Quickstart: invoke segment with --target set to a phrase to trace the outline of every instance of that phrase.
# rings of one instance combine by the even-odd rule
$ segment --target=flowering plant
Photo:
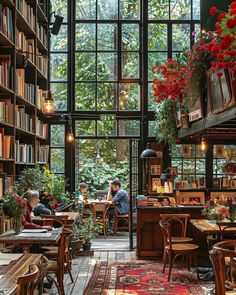
[[[9,216],[16,216],[23,215],[25,211],[25,208],[27,208],[27,204],[26,200],[21,197],[17,194],[16,190],[17,189],[13,186],[9,188],[5,195],[4,199],[6,206],[7,212]]]
[[[204,214],[210,219],[217,220],[229,219],[231,221],[235,221],[236,217],[236,197],[227,197],[222,195],[222,196],[217,197],[213,200],[210,200],[207,204],[206,202],[205,207],[202,212]]]

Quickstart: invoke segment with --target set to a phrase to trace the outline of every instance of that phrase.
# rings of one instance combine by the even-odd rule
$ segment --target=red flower
[[[236,20],[232,19],[228,19],[226,23],[227,28],[230,29],[234,28],[236,25]]]
[[[231,17],[232,15],[236,14],[236,7],[235,9],[231,9],[230,12]]]
[[[236,9],[236,1],[235,1],[233,2],[232,2],[230,7],[232,8],[230,9]]]
[[[223,75],[221,72],[217,72],[217,76],[220,77],[224,76]]]
[[[226,14],[224,13],[220,13],[218,16],[218,22],[221,22],[224,17],[225,19]]]
[[[224,54],[223,53],[219,53],[217,56],[217,58],[220,62],[221,61],[224,59]]]
[[[51,196],[49,194],[47,197],[48,200],[51,200]]]
[[[219,50],[218,46],[214,45],[211,50],[211,54],[213,55],[217,55],[219,51]]]
[[[216,28],[219,27],[220,23],[218,22],[216,22],[215,26]]]
[[[231,44],[234,40],[235,39],[229,36],[231,35],[226,35],[222,40],[220,45],[220,49],[223,50],[227,49]]]
[[[211,16],[215,15],[218,9],[217,8],[213,6],[213,7],[210,8],[210,14]]]
[[[16,203],[21,203],[22,199],[21,198],[17,198],[16,201]]]

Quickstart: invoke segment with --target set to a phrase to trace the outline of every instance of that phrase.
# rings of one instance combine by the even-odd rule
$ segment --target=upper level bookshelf
[[[4,183],[4,189],[0,186],[0,198],[2,193],[20,173],[23,168],[37,163],[45,165],[48,161],[48,130],[47,121],[41,110],[42,105],[44,98],[47,94],[48,84],[48,37],[47,0],[1,0],[0,9],[0,183]]]

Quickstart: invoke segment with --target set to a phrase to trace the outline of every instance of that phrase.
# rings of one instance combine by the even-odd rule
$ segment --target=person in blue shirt
[[[115,180],[111,182],[108,194],[108,200],[111,201],[113,202],[111,203],[116,203],[116,210],[118,214],[128,214],[129,212],[129,199],[128,194],[122,187],[121,189],[121,184],[119,180],[115,179],[117,180]],[[113,219],[115,213],[113,208],[108,210],[109,221],[109,225],[108,226],[110,230],[111,228],[111,219]]]

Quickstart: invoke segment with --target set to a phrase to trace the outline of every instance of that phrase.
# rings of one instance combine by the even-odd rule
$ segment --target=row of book
[[[6,99],[2,98],[0,102],[0,122],[8,123],[9,124],[13,125],[14,123],[14,119],[13,114],[14,106],[10,99]]]
[[[16,48],[18,51],[22,51],[23,54],[24,52],[26,56],[34,65],[35,63],[35,40],[33,39],[27,39],[27,38],[24,32],[22,32],[17,29],[16,30],[16,40],[15,45],[16,43]]]
[[[36,90],[36,100],[35,104],[38,109],[41,109],[45,99],[47,96],[47,91],[42,89],[37,85]]]
[[[15,108],[15,126],[18,128],[23,129],[25,130],[33,133],[34,131],[33,120],[32,116],[25,111],[25,106],[23,105],[16,105]]]
[[[47,78],[48,74],[48,58],[44,56],[40,55],[39,51],[38,50],[37,48],[36,63],[36,65],[37,67],[43,75],[43,76]]]
[[[35,125],[36,135],[46,139],[48,134],[48,124],[46,124],[42,122],[36,117],[36,123]]]
[[[1,4],[0,5],[0,31],[7,37],[12,41],[14,40],[13,29],[13,15],[12,10],[8,7]]]
[[[44,45],[47,49],[47,43],[48,39],[47,38],[47,34],[44,26],[39,23],[37,23],[37,35],[39,39]]]
[[[13,177],[12,175],[8,175],[1,170],[0,177],[0,198],[2,198],[7,190],[9,189],[9,187],[13,185]]]
[[[16,7],[20,12],[31,28],[35,31],[35,16],[34,12],[33,7],[32,7],[28,4],[26,0],[16,0]]]
[[[30,83],[26,83],[25,80],[25,70],[23,69],[16,69],[15,74],[15,89],[17,94],[26,100],[32,103],[32,104],[36,103],[34,102],[35,94],[35,85]]]
[[[0,128],[0,158],[5,159],[13,159],[14,157],[14,137],[10,135],[5,135],[4,132],[4,128]]]
[[[47,145],[41,145],[39,140],[38,142],[37,140],[36,145],[36,159],[38,163],[48,163],[49,150],[49,146]]]
[[[20,141],[19,140],[15,140],[15,161],[18,163],[34,163],[34,146],[31,144],[20,143]]]
[[[5,87],[12,88],[13,82],[13,69],[11,65],[11,55],[0,55],[0,84],[4,86]]]

